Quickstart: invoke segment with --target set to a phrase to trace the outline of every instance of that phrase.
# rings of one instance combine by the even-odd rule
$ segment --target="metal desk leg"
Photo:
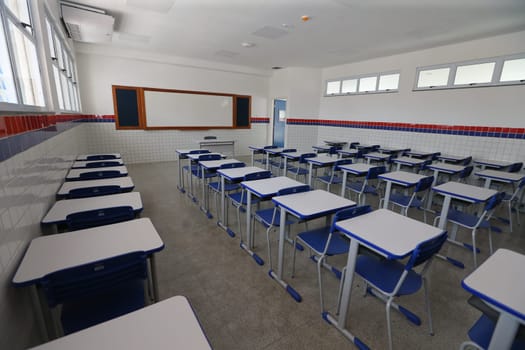
[[[242,233],[240,233],[241,242],[240,243],[240,247],[254,259],[256,263],[260,265],[264,265],[264,260],[260,257],[251,249],[253,246],[253,238],[251,228],[251,199],[252,193],[246,189],[247,198],[246,217],[246,242],[243,241],[242,237]]]

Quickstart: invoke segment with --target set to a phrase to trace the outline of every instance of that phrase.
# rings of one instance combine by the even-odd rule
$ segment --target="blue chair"
[[[81,188],[71,190],[66,197],[68,199],[83,198],[100,196],[121,193],[122,191],[121,187],[117,185],[108,185],[104,186],[97,186]]]
[[[317,153],[305,153],[300,156],[297,166],[288,166],[287,171],[293,174],[295,180],[299,176],[304,176],[304,182],[306,182],[306,178],[309,173],[308,167],[306,166],[308,157],[309,158],[313,158],[317,157]]]
[[[270,231],[275,228],[280,228],[280,221],[281,217],[279,208],[275,206],[272,208],[268,208],[256,211],[254,215],[254,220],[262,224],[266,228],[266,232],[268,255],[268,260],[270,265],[270,269],[272,269],[272,259],[270,237]],[[300,185],[279,190],[276,196],[280,196],[298,193],[310,191],[310,186],[306,185]],[[285,226],[288,227],[293,224],[298,222],[291,219],[285,221]],[[295,242],[288,237],[287,236],[287,241],[295,245]]]
[[[523,166],[523,162],[517,162],[515,163],[514,163],[509,166],[507,171],[513,173],[520,172],[522,170]]]
[[[66,218],[67,228],[71,231],[112,224],[125,221],[131,220],[135,218],[135,213],[131,206],[121,206],[117,207],[112,207],[94,210],[79,212],[67,215]]]
[[[408,216],[408,210],[411,208],[423,209],[424,222],[426,223],[427,219],[426,212],[423,207],[429,191],[432,184],[434,180],[434,176],[429,176],[421,179],[418,183],[413,186],[413,190],[410,195],[406,195],[400,192],[395,193],[391,193],[389,203],[393,206],[397,206],[402,208],[401,212],[404,216]],[[382,207],[382,203],[384,198],[381,198],[379,207]]]
[[[457,180],[458,182],[467,183],[467,181],[468,177],[472,174],[473,170],[474,167],[471,165],[470,166],[466,166],[457,176]]]
[[[208,189],[214,193],[216,209],[217,211],[217,216],[219,217],[218,213],[219,209],[219,205],[218,198],[219,200],[219,195],[222,191],[221,190],[221,180],[208,183]],[[237,183],[232,183],[225,181],[224,190],[225,193],[229,193],[240,190],[240,185]],[[241,162],[237,162],[233,163],[222,164],[219,169],[227,169],[240,168],[245,167],[245,163]]]
[[[328,257],[338,255],[347,254],[349,250],[349,240],[338,232],[335,228],[337,222],[362,215],[372,211],[371,206],[363,206],[341,210],[334,215],[331,225],[324,227],[299,233],[296,240],[305,246],[310,249],[310,258],[317,263],[317,269],[320,299],[321,312],[324,312],[324,301],[322,283],[322,266],[335,274],[337,278],[341,279],[343,273],[338,269],[330,265],[327,261]],[[295,272],[295,257],[296,253],[294,250],[293,259],[293,269],[292,276]],[[340,296],[341,290],[338,291]]]
[[[186,172],[189,174],[193,173],[192,172],[197,170],[198,168],[197,162],[192,161],[191,164],[192,165],[188,165],[182,166],[182,176],[184,176],[184,172]],[[200,150],[192,150],[187,154],[203,154],[210,153],[210,151],[208,150],[198,149]]]
[[[105,161],[101,162],[98,162],[86,163],[86,168],[93,168],[106,167],[117,166],[121,166],[122,164],[117,161]]]
[[[96,179],[113,178],[127,176],[127,174],[122,174],[120,171],[116,170],[100,170],[98,171],[94,171],[84,172],[80,174],[78,180],[89,180]]]
[[[109,154],[100,154],[98,155],[91,155],[86,157],[86,160],[90,161],[97,160],[105,160],[114,159],[118,159],[117,156]]]
[[[202,179],[202,172],[204,171],[204,175],[205,179],[206,179],[217,176],[215,172],[211,172],[201,169],[203,168],[197,165],[195,166],[197,167],[191,169],[191,174],[199,179],[199,180]],[[208,161],[221,160],[221,155],[219,154],[201,154],[198,158],[198,162],[203,161]]]
[[[56,321],[60,315],[60,323],[64,334],[69,334],[123,315],[141,308],[145,306],[147,291],[146,284],[148,273],[147,256],[141,252],[135,252],[55,272],[44,277],[41,286],[45,297]]]
[[[263,157],[259,159],[255,159],[254,162],[257,162],[263,164],[261,165],[266,165],[266,158],[264,149],[265,150],[270,149],[274,149],[279,148],[276,146],[270,145],[268,146],[264,146],[262,151],[258,151],[254,154],[263,154]]]
[[[330,189],[331,185],[337,185],[342,183],[342,177],[339,173],[339,166],[347,164],[352,164],[352,159],[347,158],[345,159],[341,159],[336,161],[332,167],[332,168],[329,174],[327,175],[317,176],[316,180],[327,185],[326,191],[330,192]]]
[[[378,175],[382,174],[386,172],[386,166],[377,166],[369,169],[366,176],[364,181],[359,180],[347,182],[345,189],[355,193],[359,196],[357,201],[359,205],[365,204],[366,193],[367,194],[379,195],[378,191],[379,185],[374,185],[373,182],[377,182]]]
[[[386,313],[389,347],[392,350],[392,335],[390,317],[390,306],[401,312],[410,319],[417,316],[413,315],[407,310],[394,303],[394,298],[400,296],[413,294],[419,291],[423,286],[425,293],[425,302],[429,325],[429,331],[432,336],[433,332],[430,304],[428,297],[427,284],[425,275],[431,264],[433,256],[438,253],[447,238],[447,233],[445,232],[436,237],[421,243],[416,247],[405,264],[397,260],[382,259],[369,255],[361,255],[357,257],[355,271],[356,274],[363,278],[367,292],[377,297],[386,303]],[[420,272],[416,272],[413,268],[425,264]]]
[[[492,216],[494,211],[501,202],[505,196],[505,192],[500,192],[488,199],[481,214],[479,215],[473,214],[455,209],[450,209],[447,216],[447,222],[454,224],[452,231],[451,237],[455,238],[458,226],[463,227],[472,231],[472,246],[466,245],[468,244],[459,243],[459,245],[465,247],[473,252],[474,268],[477,268],[477,254],[479,250],[476,247],[476,234],[478,229],[487,229],[489,234],[489,246],[490,256],[493,252],[492,235],[491,225],[489,221]],[[437,221],[441,217],[437,215],[434,221],[434,227]],[[453,241],[452,242],[457,244],[459,242]]]
[[[283,158],[278,155],[273,156],[275,155],[270,154],[270,161],[269,159],[270,170],[274,169],[272,168],[277,168],[279,171],[283,169],[284,169],[284,165]],[[295,152],[298,151],[294,148],[290,148],[286,149],[282,149],[284,150],[280,153],[283,153]],[[273,159],[276,158],[279,157],[278,161]]]
[[[519,203],[523,189],[525,186],[525,179],[522,179],[512,194],[506,194],[502,201],[504,203],[507,205],[508,213],[508,223],[510,228],[510,232],[513,232],[513,222],[512,217],[513,207]],[[515,210],[517,218],[517,224],[520,225],[520,217],[519,212],[521,211],[517,207]]]
[[[468,332],[468,334],[470,341],[463,342],[460,347],[460,350],[476,348],[474,349],[484,350],[488,349],[496,325],[496,321],[483,314],[473,325]],[[522,325],[521,330],[514,340],[513,344],[509,350],[521,350],[525,349],[525,332]]]

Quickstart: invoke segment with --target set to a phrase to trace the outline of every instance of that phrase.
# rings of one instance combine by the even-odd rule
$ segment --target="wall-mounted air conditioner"
[[[60,3],[61,7],[62,19],[71,38],[76,41],[97,43],[102,42],[109,42],[112,40],[113,28],[115,20],[112,16],[108,15],[105,10],[99,9],[68,1],[61,1]]]

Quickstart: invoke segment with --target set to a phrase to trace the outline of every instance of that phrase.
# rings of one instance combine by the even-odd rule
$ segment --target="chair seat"
[[[298,233],[298,237],[317,254],[322,254],[325,248],[328,237],[330,233],[330,226],[317,229]],[[349,241],[345,239],[338,234],[333,234],[328,248],[326,254],[330,256],[335,255],[344,254],[349,251]]]
[[[242,192],[240,192],[236,193],[228,194],[228,196],[234,205],[247,205],[247,195],[243,195]],[[260,200],[259,198],[252,196],[251,200],[251,204],[255,204],[259,202]]]
[[[303,168],[299,167],[288,167],[287,170],[295,174],[300,175],[307,175],[309,173],[308,169]]]
[[[239,184],[231,183],[225,183],[224,187],[224,191],[227,192],[235,191],[236,190],[240,189],[240,185]],[[208,184],[209,188],[217,192],[218,192],[222,191],[220,189],[221,183],[219,182],[213,182]]]
[[[363,190],[363,182],[359,181],[354,181],[356,182],[351,182],[347,183],[346,188],[352,191],[357,192],[376,194],[377,196],[377,190],[375,187],[367,185],[366,185]]]
[[[487,349],[490,343],[495,327],[495,323],[486,315],[482,315],[471,328],[468,333],[469,338],[474,342],[484,349]],[[516,350],[525,349],[525,339],[518,337],[512,345],[511,350]]]
[[[386,293],[391,293],[394,289],[405,269],[405,265],[395,260],[381,260],[375,257],[367,255],[361,255],[357,257],[355,272],[377,288]],[[407,276],[396,296],[413,294],[421,288],[422,282],[421,276],[410,269]]]
[[[260,222],[267,228],[271,225],[271,226],[278,227],[280,226],[280,211],[278,210],[275,215],[275,219],[273,216],[274,212],[274,208],[270,208],[266,209],[260,210],[255,213],[255,219]],[[286,219],[285,225],[291,225],[295,223],[296,221],[288,219],[287,221]],[[273,221],[272,223],[272,219],[274,219]]]
[[[406,196],[402,194],[398,193],[392,193],[390,196],[390,201],[398,205],[403,207],[407,207],[410,201],[411,197],[412,196]],[[418,208],[422,206],[423,202],[418,198],[414,198],[412,202],[411,204],[410,202],[410,207],[414,207]]]
[[[452,209],[448,212],[447,220],[455,224],[468,228],[474,228],[479,221],[479,217],[469,213],[467,213]],[[490,226],[489,222],[484,219],[478,228],[489,228]]]
[[[342,182],[342,178],[338,176],[324,175],[326,176],[321,176],[317,177],[318,180],[324,183],[337,184],[341,184]]]

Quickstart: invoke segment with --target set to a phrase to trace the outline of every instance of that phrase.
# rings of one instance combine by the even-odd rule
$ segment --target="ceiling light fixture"
[[[242,41],[241,46],[245,48],[250,48],[255,46],[255,44],[250,42],[243,42]]]

